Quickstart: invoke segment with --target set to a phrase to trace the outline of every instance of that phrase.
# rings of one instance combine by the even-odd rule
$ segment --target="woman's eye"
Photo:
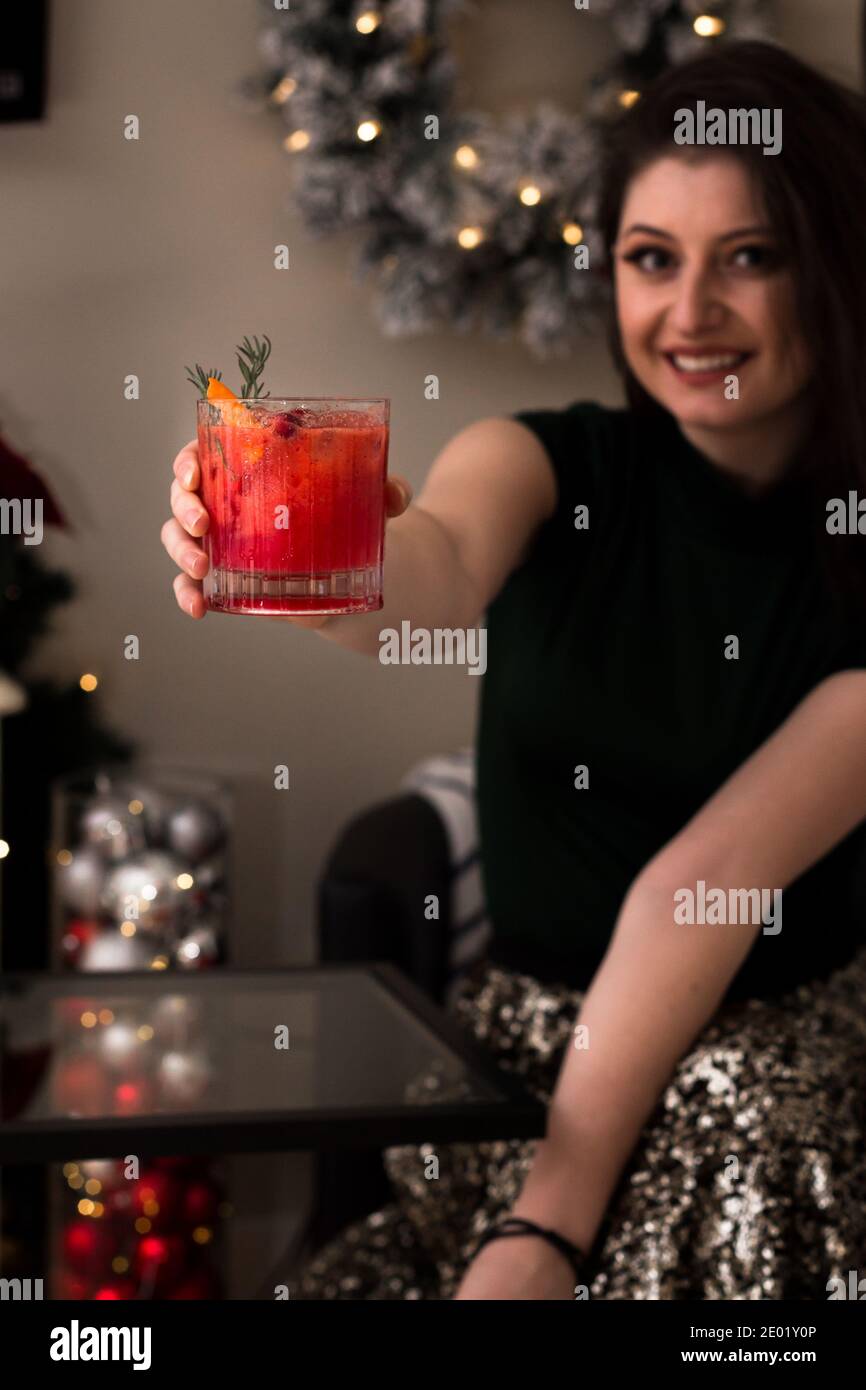
[[[772,248],[766,245],[749,245],[738,248],[733,254],[732,260],[737,268],[748,269],[770,269],[775,263],[775,254]]]
[[[639,270],[649,274],[666,269],[670,266],[672,258],[669,252],[659,247],[642,247],[628,253],[624,256],[624,260],[637,266]]]

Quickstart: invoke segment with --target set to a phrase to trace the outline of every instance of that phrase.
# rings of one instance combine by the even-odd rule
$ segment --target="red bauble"
[[[212,1184],[200,1180],[189,1183],[184,1192],[181,1206],[182,1218],[190,1227],[203,1226],[213,1226],[216,1221],[220,1194]]]
[[[53,1101],[56,1107],[63,1112],[75,1116],[90,1116],[106,1114],[109,1095],[108,1081],[105,1070],[100,1060],[93,1056],[83,1055],[73,1056],[58,1061],[52,1080]]]
[[[150,1082],[145,1079],[123,1081],[114,1088],[113,1095],[113,1114],[119,1116],[137,1115],[151,1109],[153,1098],[153,1090]]]
[[[178,1176],[152,1167],[145,1171],[135,1185],[133,1198],[136,1216],[146,1216],[150,1220],[155,1231],[164,1231],[171,1228],[177,1220],[182,1194],[181,1181]]]
[[[73,966],[80,952],[82,946],[96,937],[100,930],[100,924],[92,919],[72,917],[65,923],[61,940],[61,946],[64,960],[69,966]]]
[[[101,1285],[93,1294],[93,1300],[125,1300],[134,1299],[137,1295],[137,1289],[133,1282],[127,1279],[117,1279]]]
[[[178,1235],[147,1235],[140,1240],[134,1256],[134,1270],[140,1282],[140,1294],[146,1298],[154,1294],[163,1294],[175,1283],[183,1271],[187,1250],[187,1242]]]
[[[115,1252],[113,1235],[100,1222],[81,1218],[72,1220],[64,1230],[62,1243],[64,1256],[67,1263],[77,1274],[97,1276],[104,1272]]]

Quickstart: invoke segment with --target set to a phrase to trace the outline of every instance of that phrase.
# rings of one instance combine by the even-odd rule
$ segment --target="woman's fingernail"
[[[185,466],[180,479],[185,487],[189,487],[191,485],[194,475],[194,467],[191,463]]]
[[[196,526],[200,518],[201,514],[198,509],[189,509],[185,515],[186,523],[188,527],[192,527]]]
[[[186,557],[186,564],[188,569],[198,569],[200,566],[204,557],[200,551],[189,551]]]

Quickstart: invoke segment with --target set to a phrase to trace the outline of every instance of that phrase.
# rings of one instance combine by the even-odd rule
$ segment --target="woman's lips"
[[[662,353],[665,359],[679,380],[685,384],[697,387],[721,383],[730,374],[737,371],[754,354],[732,349],[720,349],[712,351],[670,351]]]

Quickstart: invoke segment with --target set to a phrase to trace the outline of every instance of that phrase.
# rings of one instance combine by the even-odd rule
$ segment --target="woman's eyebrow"
[[[747,227],[739,228],[723,234],[716,239],[723,242],[749,235],[772,235],[772,229],[765,225],[756,225]],[[624,231],[622,235],[627,236],[635,233],[646,234],[672,241],[677,239],[673,234],[662,229],[639,223],[631,226]]]

